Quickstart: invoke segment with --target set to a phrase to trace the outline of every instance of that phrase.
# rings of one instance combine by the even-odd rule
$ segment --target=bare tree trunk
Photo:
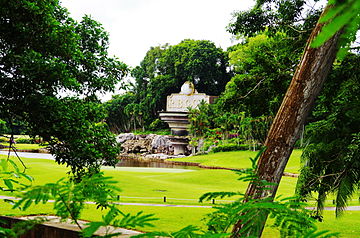
[[[290,85],[270,129],[265,143],[266,149],[259,159],[257,173],[260,179],[277,184],[268,190],[263,189],[254,184],[249,184],[246,194],[249,198],[259,199],[258,198],[270,197],[274,198],[283,173],[295,143],[298,138],[302,128],[315,100],[318,95],[336,57],[338,43],[341,32],[337,32],[331,39],[318,48],[310,48],[310,44],[316,35],[320,32],[323,25],[318,23],[313,30],[309,38],[301,60],[297,68]],[[241,230],[243,226],[239,220],[235,225],[232,232],[232,237],[242,237],[250,234],[241,234]],[[268,218],[264,217],[263,226]],[[324,12],[329,8],[327,7]]]

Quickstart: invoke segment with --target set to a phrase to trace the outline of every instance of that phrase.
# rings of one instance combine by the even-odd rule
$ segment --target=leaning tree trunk
[[[276,192],[285,168],[295,143],[299,136],[306,119],[313,105],[315,99],[318,95],[336,57],[338,42],[342,32],[338,32],[330,39],[318,48],[311,48],[310,44],[316,35],[321,31],[323,24],[318,23],[313,30],[309,38],[300,63],[297,68],[286,94],[270,129],[265,143],[266,149],[260,157],[258,163],[257,175],[262,180],[277,184],[268,190],[265,190],[254,183],[249,184],[246,194],[247,197],[256,199],[267,197],[274,199]],[[243,237],[251,234],[242,234],[241,231],[243,225],[240,219],[234,226],[232,233],[232,237]],[[266,217],[265,217],[262,225],[265,226]],[[256,234],[260,237],[262,234]],[[324,12],[329,8],[327,7]]]

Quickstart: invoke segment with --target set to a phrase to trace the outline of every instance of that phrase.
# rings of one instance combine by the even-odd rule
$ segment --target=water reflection
[[[143,167],[162,168],[168,168],[187,169],[192,169],[196,168],[194,166],[190,166],[182,165],[181,164],[176,162],[162,161],[151,161],[147,160],[131,159],[121,159],[119,163],[115,166],[120,167]]]

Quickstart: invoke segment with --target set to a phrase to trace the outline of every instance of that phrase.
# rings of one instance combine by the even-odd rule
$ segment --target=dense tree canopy
[[[306,41],[316,23],[321,12],[321,9],[317,0],[313,1],[305,0],[289,0],[285,1],[281,0],[256,0],[256,4],[252,9],[245,11],[241,11],[233,13],[233,20],[228,26],[227,30],[231,33],[235,35],[250,36],[254,36],[266,30],[271,34],[275,34],[277,32],[284,32],[289,36],[294,37],[294,44],[298,43],[303,44],[302,42]]]
[[[163,63],[164,72],[159,71],[159,74],[168,75],[176,79],[177,81],[177,87],[181,86],[186,80],[194,83],[196,89],[200,92],[210,95],[218,95],[224,90],[225,86],[229,79],[229,75],[227,72],[228,59],[226,54],[221,48],[217,48],[214,43],[204,40],[185,40],[177,45],[171,47],[164,53],[164,58],[159,60],[162,65]]]
[[[32,1],[21,0],[17,1],[0,1],[0,76],[1,80],[0,95],[0,117],[12,125],[15,119],[19,119],[28,123],[31,135],[40,135],[50,142],[50,149],[55,155],[57,161],[69,165],[74,173],[82,173],[94,165],[97,170],[100,162],[92,163],[106,153],[104,158],[113,164],[116,154],[109,146],[113,146],[114,140],[108,132],[105,125],[100,122],[105,115],[98,110],[96,92],[102,92],[114,89],[114,84],[120,80],[126,71],[126,65],[107,55],[108,41],[108,35],[99,23],[86,16],[79,23],[69,17],[67,10],[60,6],[58,0]],[[100,137],[95,139],[95,134]],[[76,134],[73,130],[79,130]]]
[[[288,86],[300,56],[301,50],[294,46],[292,39],[283,33],[279,33],[270,38],[264,33],[253,37],[247,38],[246,42],[232,47],[229,53],[230,63],[232,65],[235,75],[226,86],[226,88],[219,101],[222,105],[223,109],[234,112],[246,112],[249,116],[256,117],[264,115],[274,115],[279,107],[284,94]]]
[[[166,106],[166,97],[172,93],[178,93],[182,85],[185,81],[190,81],[194,83],[197,90],[210,95],[219,95],[224,89],[226,84],[230,78],[230,74],[228,71],[228,59],[226,53],[209,41],[203,40],[185,40],[178,44],[173,46],[168,45],[151,47],[140,64],[131,71],[135,81],[127,89],[133,94],[131,105],[120,104],[117,102],[124,101],[120,98],[129,98],[129,93],[117,96],[110,101],[107,107],[113,112],[118,111],[122,111],[133,124],[132,128],[143,127],[149,128],[151,124],[157,120],[159,111],[165,110]],[[121,128],[121,130],[128,128],[119,120],[117,125],[114,124],[116,120],[112,118],[114,114],[109,114],[107,122],[111,124],[113,128]]]
[[[245,140],[264,143],[268,128],[280,105],[287,88],[295,71],[296,66],[299,61],[308,37],[318,18],[320,12],[314,8],[307,9],[307,1],[276,1],[258,1],[254,8],[248,11],[235,12],[233,21],[228,25],[228,31],[242,39],[242,42],[228,49],[229,61],[233,76],[218,99],[216,105],[204,110],[209,110],[213,111],[207,119],[210,128],[222,128],[220,121],[226,121],[236,115],[237,119],[230,123],[226,123],[229,131],[246,133]],[[195,126],[194,130],[200,129]],[[239,118],[245,117],[245,120]]]

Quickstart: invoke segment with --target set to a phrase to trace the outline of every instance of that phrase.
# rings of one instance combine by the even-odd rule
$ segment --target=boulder
[[[127,140],[121,144],[122,149],[123,147],[123,152],[126,153],[143,153],[151,151],[151,141],[144,139],[129,139],[131,140]]]
[[[154,135],[156,136],[152,139],[151,145],[153,154],[154,153],[162,153],[169,154],[173,153],[173,148],[170,141],[169,136],[158,135]]]
[[[128,140],[135,140],[137,136],[132,133],[121,133],[123,134],[119,134],[116,138],[117,143],[120,143],[121,144]]]
[[[132,133],[125,133],[117,136],[116,138],[117,142],[121,144],[122,152],[127,154],[132,153],[139,154],[137,153],[146,154],[156,154],[160,153],[170,155],[174,153],[174,149],[171,145],[170,138],[172,136],[162,135],[151,134],[145,135],[135,135]]]

